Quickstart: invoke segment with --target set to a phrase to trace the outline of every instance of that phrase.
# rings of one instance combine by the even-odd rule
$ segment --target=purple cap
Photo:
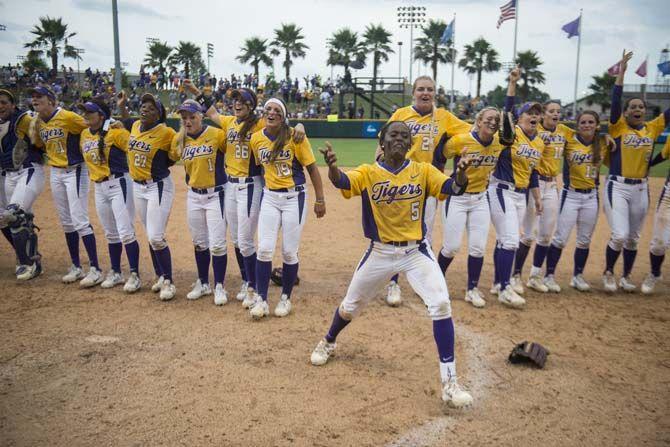
[[[165,122],[166,118],[166,111],[160,100],[157,97],[150,93],[146,93],[141,96],[141,104],[147,102],[151,102],[157,109],[159,113],[159,122]]]
[[[46,96],[54,100],[56,100],[56,95],[51,88],[50,88],[46,86],[38,86],[31,88],[27,91],[29,95],[33,95]]]
[[[516,113],[517,117],[524,113],[528,113],[532,110],[537,110],[538,114],[542,114],[543,110],[543,108],[541,104],[537,102],[526,102],[517,107]]]
[[[109,119],[110,115],[109,111],[106,111],[97,104],[92,102],[87,102],[83,104],[80,104],[76,107],[87,112],[91,112],[98,113],[104,116],[106,118],[104,119]]]
[[[200,105],[196,102],[192,100],[187,100],[176,110],[179,112],[186,111],[184,112],[197,113],[202,113],[202,109]]]
[[[231,92],[231,98],[235,100],[240,100],[243,102],[247,103],[247,102],[251,104],[251,109],[254,110],[257,106],[257,98],[254,92],[245,88],[240,89],[236,89]]]

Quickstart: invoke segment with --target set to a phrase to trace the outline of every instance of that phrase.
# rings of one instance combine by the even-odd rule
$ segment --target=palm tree
[[[262,63],[267,66],[272,66],[273,62],[271,58],[267,54],[268,49],[267,44],[267,39],[262,39],[258,37],[252,37],[244,41],[244,46],[240,48],[241,54],[235,58],[242,63],[250,63],[254,69],[254,73],[257,79],[259,79],[259,65]]]
[[[165,67],[172,52],[173,48],[168,45],[167,42],[163,43],[158,41],[153,41],[150,45],[144,60],[148,67],[157,68],[165,79]]]
[[[605,72],[600,76],[592,76],[593,81],[588,87],[593,93],[590,99],[601,106],[603,110],[608,110],[611,106],[611,92],[615,82],[615,78],[606,72]]]
[[[352,63],[356,63],[360,67],[364,66],[366,54],[366,50],[363,42],[359,41],[357,33],[353,32],[348,28],[343,28],[334,32],[331,38],[327,39],[327,45],[329,49],[329,56],[327,62],[328,65],[339,65],[344,67],[345,73],[344,80],[345,84],[351,82],[351,75],[349,68]]]
[[[33,73],[37,70],[43,70],[45,73],[48,69],[46,62],[42,59],[41,54],[43,52],[36,50],[29,50],[25,58],[22,63],[23,67],[27,70],[29,74]]]
[[[185,78],[190,78],[191,68],[194,68],[194,72],[199,72],[204,67],[204,63],[202,63],[202,55],[200,47],[191,42],[185,41],[180,41],[178,46],[175,48],[175,52],[170,57],[170,63],[176,65],[184,65]]]
[[[501,69],[501,65],[498,59],[498,53],[485,39],[480,37],[471,44],[465,45],[464,55],[459,62],[459,67],[463,68],[468,73],[472,74],[477,73],[477,97],[480,97],[481,85],[481,78],[482,72],[495,72]]]
[[[282,24],[280,29],[274,29],[275,37],[270,45],[273,47],[271,54],[277,56],[284,52],[285,58],[283,63],[286,79],[290,81],[290,68],[293,64],[292,58],[304,58],[306,54],[305,50],[310,48],[301,41],[305,38],[301,33],[302,29],[294,24]]]
[[[519,88],[519,95],[522,100],[525,101],[529,99],[531,87],[545,83],[545,77],[543,72],[538,67],[543,64],[536,52],[528,50],[528,51],[518,53],[515,62],[521,68],[521,79],[523,83]]]
[[[40,24],[35,26],[30,32],[37,37],[31,42],[24,44],[24,48],[29,48],[40,53],[46,52],[46,56],[50,58],[54,75],[57,73],[58,65],[58,59],[61,49],[64,53],[64,57],[72,57],[73,54],[77,54],[75,48],[68,44],[68,40],[77,34],[75,33],[68,33],[68,25],[63,23],[61,18],[51,18],[48,16],[39,18]]]
[[[389,59],[388,54],[394,52],[390,46],[391,41],[390,38],[392,34],[381,25],[371,24],[367,26],[363,36],[363,44],[367,52],[373,54],[373,91],[375,87],[379,65],[383,62],[388,62]]]
[[[435,81],[437,77],[437,68],[439,63],[447,63],[452,62],[453,58],[452,54],[451,41],[449,41],[445,44],[441,44],[441,39],[447,24],[443,21],[430,20],[425,28],[423,28],[423,36],[416,39],[416,44],[414,47],[414,59],[431,65],[433,77]]]

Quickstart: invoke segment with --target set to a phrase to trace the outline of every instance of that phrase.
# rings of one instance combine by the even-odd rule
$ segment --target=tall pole
[[[399,59],[398,62],[398,78],[401,79],[402,77],[402,52],[401,54],[402,46],[402,41],[399,41],[398,44],[399,49],[398,54]]]
[[[583,13],[581,8],[580,10],[579,24],[578,35],[578,45],[577,50],[576,69],[574,91],[573,114],[574,119],[577,117],[577,99],[578,89],[579,71],[580,53],[582,29],[582,15]]]
[[[409,83],[412,84],[413,80],[413,74],[412,76],[413,66],[413,31],[414,25],[413,22],[410,26],[410,58]]]
[[[115,69],[114,80],[116,92],[121,92],[121,74],[120,51],[119,39],[118,18],[118,11],[117,0],[112,0],[113,22],[114,47]]]
[[[512,61],[514,65],[516,65],[517,43],[518,22],[519,20],[519,6],[520,0],[516,0],[515,24],[514,37],[513,52],[513,56]]]
[[[450,106],[450,110],[453,111],[455,107],[454,79],[455,73],[456,54],[455,45],[455,29],[456,23],[455,21],[456,17],[456,13],[454,13],[452,34],[451,45],[452,66],[451,75],[451,87]]]

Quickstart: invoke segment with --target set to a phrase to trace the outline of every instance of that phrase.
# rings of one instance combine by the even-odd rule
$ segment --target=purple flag
[[[580,32],[580,22],[581,16],[579,17],[573,21],[568,23],[562,27],[562,30],[568,33],[568,38],[570,38],[574,36],[579,36]]]

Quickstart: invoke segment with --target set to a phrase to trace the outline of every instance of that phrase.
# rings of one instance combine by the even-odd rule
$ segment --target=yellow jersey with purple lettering
[[[599,166],[593,165],[594,149],[593,143],[587,145],[581,139],[578,134],[574,133],[566,140],[564,156],[563,179],[564,187],[570,187],[578,189],[593,189],[598,185],[599,173]],[[600,137],[599,143],[602,156],[607,150],[607,146],[604,138]]]
[[[173,129],[167,126],[163,123],[159,123],[146,130],[142,130],[140,120],[133,122],[131,130],[128,147],[128,156],[129,172],[132,179],[138,181],[147,181],[152,180],[157,181],[169,175],[169,166],[178,160],[176,154],[171,153],[171,149],[172,141],[176,133]]]
[[[99,149],[99,136],[98,132],[94,133],[88,128],[81,132],[80,145],[81,151],[89,171],[89,175],[92,181],[98,182],[113,174],[122,174],[128,172],[127,153],[129,138],[129,132],[125,129],[115,128],[109,129],[104,138],[103,158],[100,157]]]
[[[39,135],[45,152],[47,157],[47,162],[50,166],[63,168],[80,164],[84,161],[80,149],[80,133],[88,127],[83,117],[73,112],[57,108],[49,119],[45,121],[38,118],[39,128]]]
[[[224,164],[226,143],[226,134],[220,129],[210,126],[205,126],[199,134],[191,136],[186,135],[183,148],[179,154],[178,140],[180,135],[175,136],[172,143],[173,158],[181,157],[186,173],[186,182],[188,186],[199,189],[210,188],[225,184],[227,180]]]
[[[355,196],[362,196],[362,214],[364,235],[371,240],[386,243],[392,242],[419,241],[424,239],[426,230],[423,217],[425,210],[426,199],[430,196],[436,197],[440,200],[445,199],[453,181],[430,164],[406,160],[400,168],[394,171],[381,161],[371,165],[365,164],[347,172],[340,172],[340,181],[336,185],[346,199]]]
[[[516,188],[524,189],[535,186],[533,179],[545,149],[545,144],[538,134],[532,137],[527,136],[519,126],[516,126],[516,135],[514,144],[501,152],[498,163],[493,174],[497,179],[514,184]]]
[[[305,137],[301,143],[296,143],[291,137],[273,160],[272,156],[274,139],[262,129],[251,136],[250,146],[257,164],[263,168],[263,177],[267,188],[274,189],[292,188],[305,183],[304,167],[315,163],[315,158],[309,140]]]
[[[401,121],[407,124],[410,129],[412,137],[412,145],[405,158],[418,162],[422,162],[431,163],[433,159],[433,153],[442,136],[445,134],[450,137],[462,133],[466,133],[471,130],[472,125],[459,119],[448,111],[442,108],[433,108],[432,112],[422,115],[412,106],[408,106],[397,109],[389,119],[389,121]]]
[[[565,148],[566,140],[575,132],[566,125],[559,123],[553,131],[546,128],[540,123],[538,126],[538,133],[540,137],[544,142],[546,146],[539,164],[537,168],[538,174],[549,177],[556,177],[561,171],[561,161],[563,158],[563,152]]]
[[[499,156],[503,149],[497,134],[495,134],[492,141],[486,145],[480,140],[476,131],[459,134],[449,139],[447,143],[440,153],[435,153],[435,161],[441,165],[444,165],[448,159],[454,159],[454,170],[465,150],[465,156],[470,162],[466,172],[468,179],[468,185],[465,193],[479,193],[485,191],[488,185],[490,175],[497,163]]]
[[[227,174],[234,177],[251,177],[260,175],[260,168],[256,163],[253,153],[249,148],[249,144],[252,136],[255,132],[259,131],[265,127],[265,120],[261,119],[248,131],[244,142],[239,141],[239,133],[243,126],[234,116],[221,116],[220,121],[220,128],[225,132],[227,141],[226,148],[225,166]]]
[[[628,125],[623,115],[614,123],[610,123],[608,132],[616,142],[616,151],[609,153],[609,174],[637,179],[646,178],[648,174],[649,164],[653,150],[653,143],[663,131],[667,124],[664,115],[662,114],[636,129]]]

